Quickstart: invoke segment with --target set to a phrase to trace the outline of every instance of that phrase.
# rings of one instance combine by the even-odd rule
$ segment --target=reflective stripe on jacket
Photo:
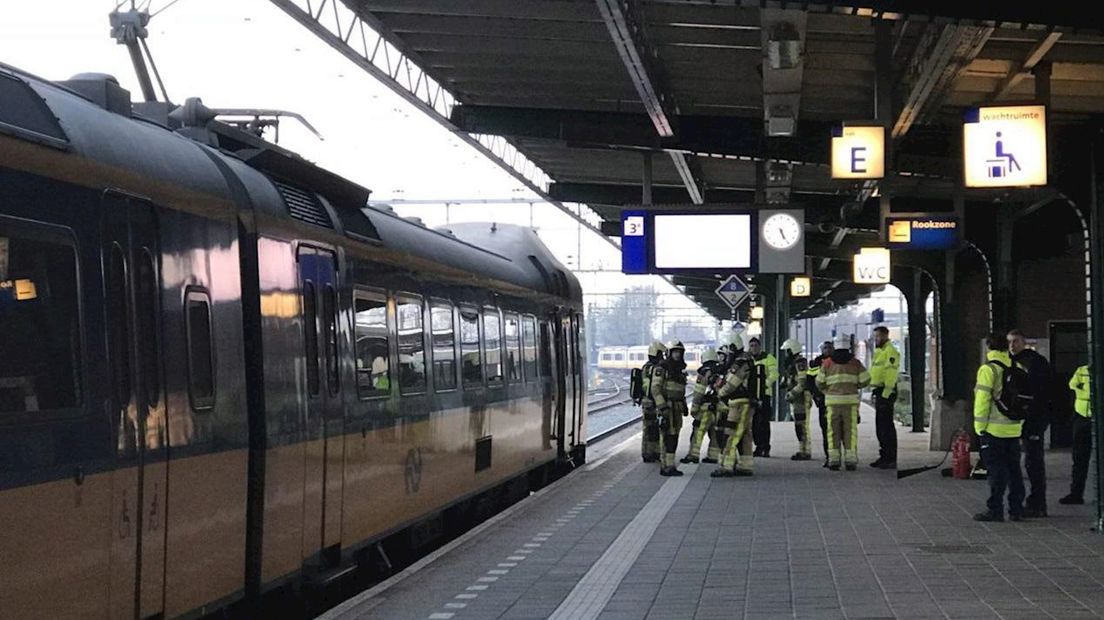
[[[1069,383],[1069,388],[1075,392],[1075,411],[1080,415],[1087,418],[1092,418],[1090,398],[1090,374],[1087,366],[1083,365],[1076,369]]]
[[[855,358],[845,363],[839,363],[826,359],[816,379],[817,386],[825,395],[825,405],[845,405],[852,404],[856,405],[860,403],[860,390],[870,384],[871,377],[865,366]]]
[[[765,385],[762,393],[768,396],[773,395],[774,385],[779,376],[777,359],[772,354],[761,354],[761,358],[755,359],[756,368],[762,366],[764,370],[762,371],[765,375]]]
[[[872,364],[870,370],[872,387],[876,393],[880,390],[883,397],[888,398],[896,391],[900,364],[900,354],[891,342],[886,342],[883,346],[875,349]]]
[[[1009,355],[1002,351],[990,351],[987,355],[987,363],[981,365],[977,372],[974,403],[974,431],[979,435],[986,433],[999,438],[1017,438],[1021,436],[1023,421],[1014,421],[1003,415],[996,406],[996,400],[1000,395],[1004,370],[996,364],[988,362],[1000,362],[1010,367],[1012,363]]]

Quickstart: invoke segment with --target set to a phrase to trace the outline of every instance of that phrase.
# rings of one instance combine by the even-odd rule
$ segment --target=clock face
[[[769,217],[764,223],[762,229],[763,237],[767,244],[776,249],[783,250],[793,247],[801,238],[802,232],[800,224],[793,216],[783,213],[777,213]]]

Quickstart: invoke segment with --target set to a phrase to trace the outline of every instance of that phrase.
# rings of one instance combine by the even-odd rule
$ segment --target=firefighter
[[[840,471],[842,446],[842,461],[848,471],[857,469],[858,453],[858,414],[861,390],[870,383],[871,376],[861,362],[852,355],[850,337],[846,335],[840,335],[835,338],[833,354],[823,363],[816,380],[818,386],[825,394],[825,400],[828,410],[829,470]]]
[[[816,383],[816,379],[825,361],[829,360],[833,350],[832,341],[824,341],[820,348],[821,354],[817,357],[810,361],[807,385],[807,389],[812,395],[813,401],[816,405],[818,410],[818,420],[822,433],[822,444],[824,455],[823,467],[827,468],[829,464],[827,407],[825,403],[825,396]]]
[[[707,457],[700,461],[707,463],[719,463],[720,449],[715,432],[717,405],[715,386],[718,372],[723,366],[716,351],[709,349],[702,353],[702,360],[693,389],[690,411],[693,429],[689,453],[679,461],[685,463],[698,463],[702,442],[707,435],[710,442]]]
[[[661,476],[683,476],[675,464],[675,455],[683,418],[687,413],[685,397],[687,380],[685,371],[686,365],[683,358],[686,349],[680,341],[674,340],[666,347],[667,355],[665,360],[653,369],[650,390],[657,411],[659,432],[661,439],[660,450]]]
[[[999,333],[993,333],[987,339],[987,361],[977,370],[973,412],[975,432],[979,439],[981,456],[986,466],[990,492],[986,510],[972,517],[977,521],[1004,521],[1004,492],[1008,489],[1008,513],[1011,521],[1021,521],[1024,517],[1025,488],[1020,463],[1021,448],[1020,441],[1024,424],[1023,420],[1015,421],[1002,414],[996,403],[1000,397],[1005,371],[1014,363],[1008,353],[1008,337]]]
[[[754,377],[751,385],[753,398],[756,402],[753,412],[753,436],[755,447],[754,456],[768,458],[770,454],[770,438],[771,432],[770,423],[773,416],[772,400],[774,385],[778,378],[778,363],[775,356],[763,351],[760,340],[753,337],[748,344],[748,352],[755,362]]]
[[[1075,411],[1077,415],[1073,417],[1073,426],[1072,453],[1073,461],[1070,494],[1059,499],[1059,503],[1065,505],[1085,503],[1083,496],[1092,450],[1092,413],[1090,399],[1090,375],[1088,366],[1082,365],[1076,369],[1069,383],[1069,387],[1075,394]]]
[[[807,389],[809,367],[808,362],[802,354],[802,347],[799,341],[792,338],[785,341],[782,347],[784,372],[782,383],[786,401],[791,405],[795,426],[795,433],[799,443],[799,449],[790,459],[801,461],[811,460],[810,444],[811,432],[810,423],[812,412],[813,396]]]
[[[723,419],[717,423],[726,436],[724,443],[724,449],[719,468],[711,473],[711,477],[751,476],[753,464],[751,427],[752,423],[752,406],[751,381],[755,366],[754,359],[743,353],[741,340],[736,335],[731,345],[732,358],[722,386],[718,392],[719,410],[725,413]],[[737,464],[737,453],[740,459]]]
[[[873,403],[876,414],[876,433],[880,448],[879,458],[870,464],[871,467],[883,469],[896,469],[897,445],[896,427],[894,419],[894,408],[897,398],[897,384],[900,362],[900,355],[897,349],[889,340],[889,330],[884,325],[874,329],[875,350],[870,371]]]
[[[643,384],[643,397],[641,402],[643,411],[642,458],[645,463],[659,462],[659,431],[656,406],[656,402],[653,397],[651,386],[655,369],[661,367],[666,349],[662,343],[655,341],[650,346],[648,352],[648,360],[641,369]]]

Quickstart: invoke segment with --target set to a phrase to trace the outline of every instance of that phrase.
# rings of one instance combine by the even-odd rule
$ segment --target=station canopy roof
[[[456,98],[447,120],[463,133],[502,136],[552,178],[546,192],[554,201],[586,203],[609,222],[618,221],[621,207],[640,204],[645,154],[651,153],[654,205],[796,204],[807,208],[807,246],[814,286],[808,308],[795,300],[794,311],[809,317],[846,304],[871,290],[850,284],[850,256],[864,243],[876,242],[878,192],[946,202],[958,184],[961,155],[960,125],[964,108],[988,103],[1046,101],[1053,130],[1081,124],[1104,111],[1104,37],[1099,18],[1081,3],[958,3],[917,0],[811,3],[695,0],[346,0],[346,4]],[[881,118],[893,137],[893,158],[882,182],[845,182],[829,178],[829,130],[840,123]],[[717,279],[676,276],[675,282],[718,317],[728,317],[728,310],[714,294]]]

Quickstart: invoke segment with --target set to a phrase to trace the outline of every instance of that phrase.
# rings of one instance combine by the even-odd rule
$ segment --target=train
[[[622,374],[627,375],[632,369],[642,367],[647,361],[648,345],[638,345],[634,346],[607,346],[599,347],[596,354],[597,360],[595,366],[598,371],[609,374]],[[701,364],[701,356],[708,347],[707,345],[701,345],[687,344],[684,356],[687,373],[696,373]]]
[[[86,74],[55,83],[0,64],[0,337],[0,617],[175,618],[246,608],[276,591],[327,587],[367,564],[385,563],[488,497],[511,502],[586,459],[586,365],[581,285],[529,228],[485,223],[434,229],[368,203],[369,191],[241,127],[222,122],[196,98],[179,105],[135,101],[110,75]]]

